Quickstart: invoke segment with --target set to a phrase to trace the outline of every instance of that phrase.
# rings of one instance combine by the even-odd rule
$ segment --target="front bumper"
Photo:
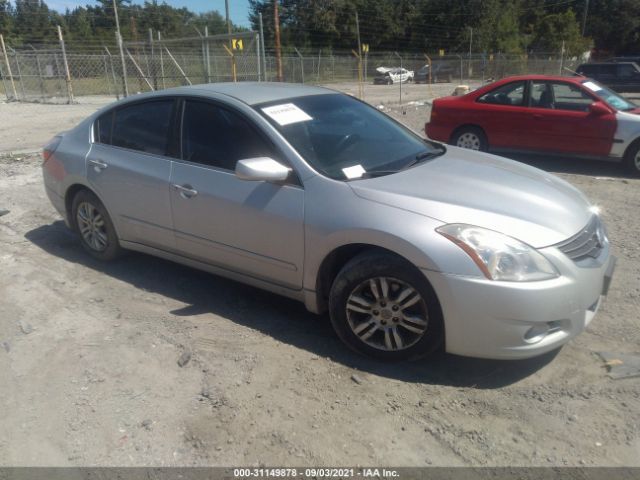
[[[447,352],[466,356],[496,359],[521,359],[540,355],[558,348],[582,332],[592,320],[606,295],[615,266],[615,257],[609,255],[608,245],[594,264],[587,267],[579,266],[554,247],[539,250],[559,269],[560,277],[551,280],[535,282],[508,282],[492,281],[482,277],[469,277],[423,270],[438,295],[444,316]]]

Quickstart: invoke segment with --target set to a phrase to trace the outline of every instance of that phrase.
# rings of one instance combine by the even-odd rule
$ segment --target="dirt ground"
[[[584,191],[602,210],[619,263],[608,299],[586,332],[557,352],[533,360],[508,362],[477,360],[447,355],[411,364],[382,364],[350,353],[335,336],[326,317],[310,315],[301,304],[224,279],[141,254],[131,254],[112,264],[99,263],[87,256],[46,199],[41,180],[39,156],[11,152],[35,150],[57,131],[69,128],[103,102],[98,101],[77,105],[0,104],[0,210],[9,210],[0,223],[0,465],[95,466],[233,465],[332,466],[379,465],[410,466],[436,465],[551,466],[640,466],[640,378],[611,380],[596,351],[640,354],[640,180],[627,178],[617,165],[552,158],[518,158],[563,177]],[[405,109],[393,105],[396,93],[385,95],[390,87],[367,87],[368,99],[419,131],[428,116],[428,95],[410,91]]]

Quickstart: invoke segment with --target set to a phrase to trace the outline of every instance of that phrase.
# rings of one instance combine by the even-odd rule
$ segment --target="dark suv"
[[[590,63],[581,65],[575,70],[579,74],[591,78],[618,92],[640,92],[640,68],[636,62],[608,62],[606,63]]]

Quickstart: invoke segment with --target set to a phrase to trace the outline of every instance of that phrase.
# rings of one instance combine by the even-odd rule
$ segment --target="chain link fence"
[[[270,51],[265,54],[256,32],[246,32],[209,36],[206,31],[203,36],[164,40],[157,31],[155,36],[150,32],[147,41],[127,42],[122,45],[122,56],[118,46],[107,46],[89,53],[77,53],[69,50],[64,54],[62,48],[14,50],[8,47],[6,56],[0,51],[0,95],[11,101],[62,103],[74,102],[75,97],[106,96],[117,98],[135,93],[193,84],[235,81],[277,81],[277,65],[275,52]],[[539,74],[568,75],[581,61],[556,54],[515,55],[495,54],[453,54],[445,55],[418,53],[377,52],[362,55],[362,82],[372,83],[378,67],[402,67],[416,72],[425,65],[432,64],[432,82],[476,83],[518,74]],[[297,51],[282,54],[283,81],[295,83],[325,84],[359,81],[359,61],[354,52],[331,53],[323,50],[302,52]],[[69,72],[68,82],[66,77],[65,57]]]

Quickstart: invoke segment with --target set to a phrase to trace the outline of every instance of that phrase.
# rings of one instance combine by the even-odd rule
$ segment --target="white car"
[[[382,84],[391,85],[391,84],[412,82],[414,79],[414,71],[403,68],[397,68],[379,67],[375,70],[379,73],[374,78],[374,84]]]

